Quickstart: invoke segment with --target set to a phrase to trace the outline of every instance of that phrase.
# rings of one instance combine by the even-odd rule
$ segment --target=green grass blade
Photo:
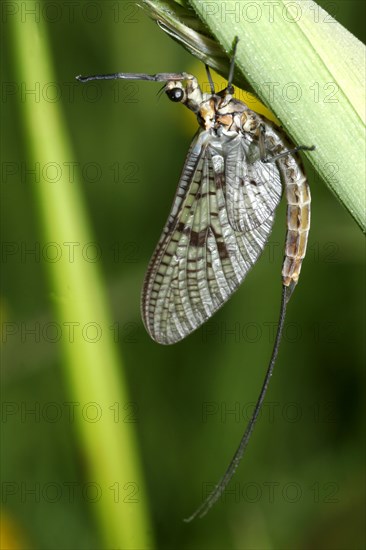
[[[86,465],[85,480],[97,484],[100,498],[93,505],[105,548],[144,549],[153,547],[146,495],[144,487],[133,424],[115,420],[112,408],[115,403],[122,407],[130,401],[120,362],[110,328],[111,323],[102,280],[96,263],[84,261],[70,261],[64,253],[58,262],[48,263],[51,293],[56,304],[57,320],[63,328],[75,323],[75,336],[63,339],[64,367],[70,386],[72,400],[81,404],[74,410],[83,459]],[[30,161],[40,165],[41,179],[33,184],[43,238],[49,243],[93,243],[83,202],[79,192],[81,182],[77,177],[71,182],[64,167],[74,160],[59,103],[29,94],[21,105],[21,114]],[[11,38],[9,47],[13,51],[14,72],[18,81],[24,83],[27,89],[34,89],[36,82],[41,90],[49,83],[56,82],[49,53],[47,30],[43,22],[36,23],[30,15],[24,22],[20,17],[10,19]],[[27,1],[27,10],[36,10],[36,2]],[[61,176],[57,181],[50,181],[57,171]],[[88,410],[82,408],[86,403],[95,403]],[[93,418],[88,418],[87,410]]]
[[[273,112],[296,144],[316,145],[317,150],[306,154],[315,170],[348,210],[362,229],[366,231],[365,200],[365,125],[364,116],[365,94],[365,46],[312,0],[288,2],[283,0],[273,3],[265,3],[243,0],[236,2],[217,0],[206,2],[199,0],[188,0],[200,19],[193,26],[191,11],[186,10],[186,19],[181,6],[177,9],[174,0],[143,0],[145,7],[154,19],[169,18],[170,29],[175,27],[176,37],[187,47],[187,42],[197,36],[197,49],[202,41],[207,47],[204,61],[213,67],[225,66],[225,60],[218,52],[230,52],[235,36],[239,37],[237,56],[237,65],[256,94]],[[182,23],[195,29],[190,34],[186,28],[182,30]],[[217,42],[217,48],[210,47],[214,36]]]

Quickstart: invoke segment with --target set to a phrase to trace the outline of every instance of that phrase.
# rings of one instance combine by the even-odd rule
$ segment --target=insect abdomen
[[[289,157],[290,163],[297,163],[295,174],[292,166],[287,173],[292,175],[285,180],[285,188],[287,203],[287,230],[285,250],[285,256],[282,271],[282,281],[285,286],[296,285],[298,281],[299,276],[303,259],[305,256],[310,226],[310,204],[311,200],[309,187],[301,165],[295,157]]]

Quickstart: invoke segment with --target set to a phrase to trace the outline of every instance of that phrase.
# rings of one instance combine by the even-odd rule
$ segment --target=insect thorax
[[[212,130],[219,135],[222,131],[238,133],[241,132],[250,134],[254,137],[258,137],[262,120],[257,114],[249,109],[245,103],[233,98],[233,88],[229,87],[217,93],[203,93],[198,83],[196,78],[191,75],[184,73],[186,78],[185,81],[171,81],[167,82],[165,90],[171,100],[182,103],[196,114],[199,125],[206,130]]]
[[[233,98],[227,94],[222,96],[215,94],[203,100],[197,113],[197,118],[200,125],[207,130],[212,129],[219,135],[221,131],[237,133],[247,133],[254,137],[258,137],[262,121],[258,115],[252,111],[242,102]]]

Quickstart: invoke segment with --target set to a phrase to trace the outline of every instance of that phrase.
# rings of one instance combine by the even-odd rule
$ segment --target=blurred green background
[[[107,82],[83,86],[73,79],[79,73],[188,71],[204,77],[200,64],[167,36],[128,0],[121,2],[59,2],[60,9],[45,12],[61,108],[81,180],[81,188],[93,233],[92,246],[82,242],[75,250],[76,261],[90,261],[95,249],[114,323],[110,330],[118,353],[124,360],[129,393],[128,402],[113,404],[103,413],[110,423],[130,422],[136,431],[156,549],[272,549],[283,548],[364,549],[364,424],[363,419],[364,237],[352,219],[309,167],[309,177],[313,200],[309,248],[298,287],[289,306],[284,338],[264,409],[244,459],[226,493],[206,518],[186,525],[183,521],[201,501],[206,484],[215,483],[224,471],[236,447],[260,387],[273,342],[272,327],[277,320],[281,289],[280,274],[283,252],[285,205],[279,206],[276,223],[265,252],[238,292],[209,322],[184,341],[168,348],[154,343],[145,332],[140,315],[140,293],[146,267],[168,215],[185,155],[196,126],[193,114],[158,95],[159,84]],[[21,110],[26,97],[17,75],[8,27],[2,35],[2,236],[3,240],[1,306],[3,320],[2,349],[2,548],[95,549],[106,547],[99,529],[94,500],[88,493],[87,460],[70,409],[86,407],[88,400],[77,405],[63,366],[62,340],[69,338],[67,329],[58,322],[48,268],[53,250],[42,232],[33,175],[25,173],[32,165]],[[362,41],[363,2],[319,2]],[[131,480],[122,480],[126,506],[136,505],[128,501]],[[52,95],[52,89],[41,86],[36,93]],[[61,254],[67,255],[69,249],[60,243]],[[69,166],[62,167],[70,183]]]

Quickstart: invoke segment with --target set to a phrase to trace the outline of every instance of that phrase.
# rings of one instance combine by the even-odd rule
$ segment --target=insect
[[[164,90],[171,101],[182,103],[196,114],[199,127],[188,152],[170,214],[148,268],[142,291],[142,315],[146,329],[153,339],[162,344],[172,344],[184,338],[210,318],[226,301],[241,283],[262,252],[273,225],[275,210],[280,201],[284,187],[287,201],[287,231],[282,276],[282,295],[279,321],[274,346],[258,401],[238,447],[224,475],[209,496],[186,521],[204,516],[220,496],[231,479],[244,453],[262,405],[277,356],[288,302],[297,283],[306,249],[310,222],[310,192],[301,161],[297,154],[298,150],[315,150],[314,146],[302,146],[292,147],[280,129],[233,97],[234,89],[232,84],[237,43],[237,38],[234,43],[227,88],[216,93],[209,69],[206,67],[211,93],[202,93],[196,78],[188,73],[160,73],[153,75],[138,73],[119,73],[76,78],[82,82],[103,79],[143,80],[164,83]]]

